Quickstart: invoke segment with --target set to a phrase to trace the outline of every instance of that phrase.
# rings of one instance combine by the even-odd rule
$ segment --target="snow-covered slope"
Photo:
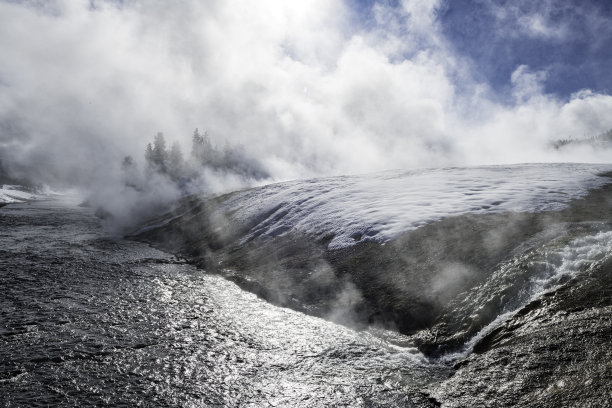
[[[174,253],[208,271],[219,273],[271,302],[342,322],[392,327],[405,335],[424,330],[418,339],[421,349],[430,354],[460,348],[483,328],[505,313],[519,310],[534,298],[587,268],[598,268],[610,259],[610,215],[612,211],[612,165],[557,164],[523,165],[393,171],[369,175],[294,181],[259,187],[216,197],[189,197],[181,201],[173,211],[155,220],[133,236]],[[424,329],[435,327],[436,336]]]
[[[248,240],[256,236],[278,236],[293,230],[317,237],[333,236],[328,249],[347,247],[359,241],[385,242],[404,232],[446,217],[469,213],[484,213],[506,211],[535,212],[562,208],[571,200],[586,194],[589,190],[610,182],[610,178],[599,175],[612,170],[612,165],[566,164],[528,164],[524,165],[431,169],[404,171],[391,171],[370,175],[336,177],[274,184],[233,194],[217,209],[219,217],[231,214],[232,221],[253,226],[244,240]]]
[[[22,186],[14,185],[5,185],[0,185],[0,204],[14,203],[23,202],[31,200],[35,200],[44,198],[46,196],[43,194],[35,193],[30,191]]]

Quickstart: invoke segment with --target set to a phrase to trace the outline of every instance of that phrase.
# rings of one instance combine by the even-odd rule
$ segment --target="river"
[[[450,370],[447,366],[431,362],[410,345],[397,346],[405,340],[399,335],[355,331],[319,318],[271,305],[219,276],[209,274],[145,244],[107,236],[90,208],[77,207],[76,202],[62,200],[7,205],[0,210],[0,405],[5,406],[216,406],[381,406],[424,407],[433,405],[422,390],[429,384],[448,377]]]

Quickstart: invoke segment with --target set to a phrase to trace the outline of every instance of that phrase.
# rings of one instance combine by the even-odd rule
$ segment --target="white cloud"
[[[496,29],[492,34],[499,37],[526,38],[548,41],[554,44],[561,44],[565,41],[574,41],[578,40],[588,42],[592,50],[609,48],[609,40],[612,30],[609,20],[608,13],[602,12],[602,6],[597,2],[577,2],[569,0],[514,0],[510,2],[500,2],[496,0],[478,0],[476,7],[483,7],[490,12],[495,20],[494,24]]]
[[[561,41],[567,38],[571,33],[570,27],[571,19],[553,19],[553,14],[561,12],[561,8],[570,7],[562,14],[571,15],[576,12],[573,7],[563,4],[563,0],[547,0],[536,2],[523,0],[502,4],[494,0],[483,0],[482,4],[489,9],[496,20],[496,25],[498,29],[497,35],[503,36],[537,38],[557,41]]]
[[[524,65],[519,65],[511,75],[511,83],[513,86],[513,94],[518,104],[523,103],[532,98],[541,96],[544,88],[543,83],[547,76],[546,71],[531,72],[528,66]]]
[[[550,39],[562,40],[568,37],[570,31],[566,25],[553,23],[547,16],[543,16],[542,14],[533,14],[523,15],[518,17],[517,22],[522,32],[528,36],[536,38],[540,37]]]
[[[547,141],[558,136],[593,134],[612,126],[612,121],[604,114],[612,105],[610,96],[582,93],[565,102],[541,93],[545,74],[518,66],[512,77],[516,106],[501,105],[488,98],[488,88],[472,79],[461,58],[449,50],[435,17],[439,2],[404,0],[396,10],[383,5],[375,8],[379,25],[367,30],[350,26],[351,12],[341,0],[314,0],[305,2],[228,0],[224,1],[126,1],[122,3],[99,1],[60,0],[40,3],[0,2],[0,88],[0,155],[11,167],[86,186],[106,177],[126,153],[140,158],[144,146],[158,130],[187,144],[194,127],[207,128],[214,139],[240,143],[267,166],[277,179],[373,171],[388,168],[556,160],[601,160],[597,153],[587,152],[579,157],[557,157],[545,149]],[[546,22],[533,20],[532,27],[547,27]]]

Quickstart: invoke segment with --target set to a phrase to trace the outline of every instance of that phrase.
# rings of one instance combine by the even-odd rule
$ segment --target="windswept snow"
[[[16,203],[39,199],[44,198],[44,195],[32,192],[27,191],[27,189],[21,186],[15,185],[5,185],[0,184],[0,204],[12,203]]]
[[[228,215],[235,221],[253,226],[244,241],[260,236],[272,237],[295,231],[317,237],[333,236],[329,245],[330,249],[345,247],[360,241],[385,242],[404,232],[446,217],[470,213],[487,213],[504,211],[537,212],[563,208],[569,201],[584,195],[590,190],[611,182],[610,178],[597,175],[612,170],[612,165],[564,164],[528,164],[524,165],[430,169],[406,171],[390,171],[372,175],[336,177],[280,183],[248,190],[231,195],[220,207],[217,216]]]

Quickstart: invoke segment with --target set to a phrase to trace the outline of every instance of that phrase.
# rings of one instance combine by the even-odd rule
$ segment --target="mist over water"
[[[77,186],[106,207],[120,210],[113,197],[126,194],[120,162],[129,154],[142,166],[144,147],[159,130],[188,151],[193,128],[207,129],[215,145],[240,145],[275,181],[329,175],[364,173],[386,169],[526,162],[600,162],[609,160],[609,151],[585,145],[555,151],[549,144],[557,139],[591,137],[612,128],[612,97],[598,90],[585,89],[563,97],[545,91],[547,71],[523,65],[514,66],[507,81],[512,91],[504,99],[479,75],[477,67],[455,47],[442,26],[446,2],[365,3],[362,13],[352,2],[315,0],[300,5],[271,0],[254,4],[242,1],[182,2],[171,6],[165,1],[52,1],[0,1],[0,45],[4,52],[0,68],[0,161],[5,173],[59,186]],[[233,180],[212,173],[206,187],[211,192],[253,184],[251,180]],[[539,19],[542,38],[572,37],[570,24],[562,32],[546,34],[550,21]],[[178,196],[173,186],[159,186],[159,200]],[[535,25],[522,24],[526,35],[533,35]]]

